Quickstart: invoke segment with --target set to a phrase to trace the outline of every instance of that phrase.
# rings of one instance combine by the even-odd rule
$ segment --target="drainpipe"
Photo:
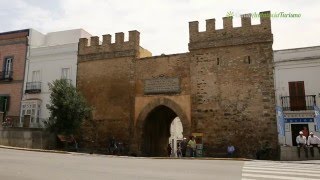
[[[26,49],[25,62],[24,73],[23,80],[23,84],[21,96],[20,107],[20,124],[22,123],[21,120],[22,115],[22,111],[21,106],[22,108],[22,102],[21,102],[24,98],[25,95],[24,91],[26,88],[26,81],[28,81],[29,70],[29,66],[30,62],[29,64],[30,59],[29,61],[30,53],[30,43],[29,45],[30,40],[30,36],[31,32],[30,34],[31,29],[29,29],[28,32],[26,44]]]

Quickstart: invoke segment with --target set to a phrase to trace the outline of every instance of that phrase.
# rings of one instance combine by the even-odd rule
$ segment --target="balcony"
[[[41,82],[27,82],[26,84],[26,88],[25,93],[31,94],[40,93],[41,91]]]
[[[281,97],[281,101],[282,107],[284,111],[292,111],[309,110],[314,110],[314,106],[316,103],[316,95],[308,95],[304,96],[285,96]]]
[[[13,75],[13,71],[0,71],[0,81],[12,81],[13,77],[12,79]]]
[[[70,85],[72,84],[72,80],[70,79],[64,78],[60,78],[64,80]]]

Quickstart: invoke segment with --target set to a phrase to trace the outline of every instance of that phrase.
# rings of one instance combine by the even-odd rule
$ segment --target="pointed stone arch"
[[[134,127],[134,141],[132,145],[132,150],[138,153],[139,154],[141,154],[141,148],[142,138],[144,127],[145,122],[151,112],[158,107],[163,106],[167,107],[168,108],[174,112],[180,119],[183,127],[183,135],[188,137],[191,133],[191,121],[188,117],[186,112],[182,109],[180,105],[173,100],[165,97],[160,97],[151,101],[146,105],[145,105],[139,113],[139,114]]]

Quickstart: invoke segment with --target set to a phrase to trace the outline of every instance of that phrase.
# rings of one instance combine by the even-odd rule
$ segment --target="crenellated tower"
[[[195,132],[203,132],[208,137],[203,140],[208,143],[207,147],[209,152],[219,152],[226,143],[234,144],[244,154],[254,154],[255,150],[262,144],[267,141],[275,148],[277,145],[277,136],[274,109],[273,57],[272,42],[273,44],[273,36],[271,30],[270,12],[260,12],[260,24],[254,25],[251,24],[251,14],[245,14],[241,16],[241,27],[233,27],[233,17],[223,17],[223,29],[216,29],[215,23],[215,19],[210,19],[206,20],[206,31],[200,33],[197,21],[189,22],[189,49],[191,82],[192,112],[193,128]],[[243,138],[251,146],[249,147],[242,144]]]
[[[260,12],[260,24],[256,25],[251,25],[251,14],[247,14],[241,15],[241,27],[233,27],[233,17],[223,17],[223,29],[215,29],[215,19],[206,19],[206,31],[202,32],[199,32],[198,21],[189,22],[189,50],[191,51],[199,49],[208,48],[228,46],[234,46],[239,45],[256,43],[263,42],[272,42],[273,40],[271,30],[270,10],[265,12]]]
[[[124,32],[119,32],[115,34],[115,42],[111,44],[111,38],[112,38],[110,34],[103,35],[102,41],[101,45],[98,36],[94,36],[90,38],[90,44],[88,38],[81,38],[79,41],[79,51],[78,55],[80,61],[92,60],[97,59],[107,59],[123,57],[132,57],[137,58],[143,56],[151,56],[151,53],[141,47],[140,46],[140,33],[135,30],[129,32],[129,36],[128,41],[124,41]],[[92,55],[89,59],[85,56]],[[146,52],[149,55],[145,55]]]

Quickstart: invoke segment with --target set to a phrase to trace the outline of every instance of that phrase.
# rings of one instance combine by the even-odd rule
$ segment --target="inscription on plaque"
[[[145,80],[144,85],[144,93],[147,94],[153,94],[170,93],[179,93],[180,91],[180,82],[179,78],[168,78],[160,77],[162,78],[151,79]]]

